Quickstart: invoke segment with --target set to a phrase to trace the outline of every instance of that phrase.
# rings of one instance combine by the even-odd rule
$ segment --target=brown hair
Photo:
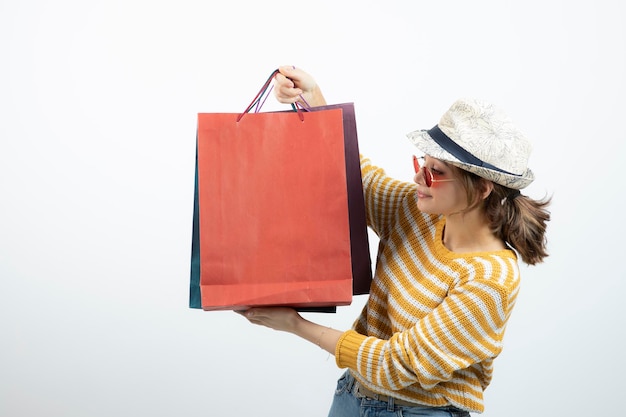
[[[480,195],[488,180],[482,178],[472,173],[456,168],[456,174],[462,182],[467,193],[467,200],[469,205],[466,211],[482,205],[493,233],[514,248],[524,262],[529,265],[534,265],[542,262],[548,255],[546,248],[547,244],[546,234],[546,224],[550,219],[550,213],[547,209],[552,199],[548,197],[541,200],[535,200],[520,193],[516,190],[494,183],[492,191],[486,199],[481,200]]]

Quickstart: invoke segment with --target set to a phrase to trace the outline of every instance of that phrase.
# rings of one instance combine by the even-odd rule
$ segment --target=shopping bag
[[[236,309],[267,305],[287,305],[303,310],[335,311],[327,307],[350,304],[352,293],[367,293],[371,279],[371,269],[358,157],[358,148],[353,104],[345,104],[313,109],[304,115],[284,112],[246,114],[199,114],[198,121],[190,292],[190,307],[208,310]]]
[[[307,111],[318,111],[339,108],[343,109],[344,145],[349,213],[353,283],[353,295],[369,294],[372,277],[370,250],[368,236],[361,174],[357,131],[354,104],[350,103],[338,104],[307,108]]]

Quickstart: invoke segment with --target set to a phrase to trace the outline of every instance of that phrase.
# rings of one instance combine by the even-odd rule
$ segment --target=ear
[[[484,201],[485,200],[486,200],[493,191],[494,190],[494,186],[493,182],[488,180],[484,179],[481,178],[480,193],[480,199]]]

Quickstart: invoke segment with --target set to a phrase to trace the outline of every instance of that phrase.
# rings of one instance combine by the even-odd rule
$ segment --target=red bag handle
[[[279,69],[275,69],[271,74],[260,90],[252,101],[244,111],[238,116],[236,121],[238,122],[242,119],[245,114],[251,112],[249,111],[256,105],[255,113],[258,113],[263,105],[273,87],[269,88],[272,81],[275,75],[279,73]],[[292,107],[299,117],[301,121],[304,121],[304,118],[301,105],[296,102]]]

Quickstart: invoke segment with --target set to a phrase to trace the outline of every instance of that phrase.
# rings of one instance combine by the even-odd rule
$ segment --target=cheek
[[[437,204],[440,209],[442,214],[457,212],[464,209],[468,207],[467,201],[467,197],[464,190],[450,187],[445,193],[438,193],[437,198]]]
[[[467,204],[467,195],[464,189],[460,187],[452,187],[451,190],[447,195],[448,200],[456,204],[461,204],[466,206]]]

